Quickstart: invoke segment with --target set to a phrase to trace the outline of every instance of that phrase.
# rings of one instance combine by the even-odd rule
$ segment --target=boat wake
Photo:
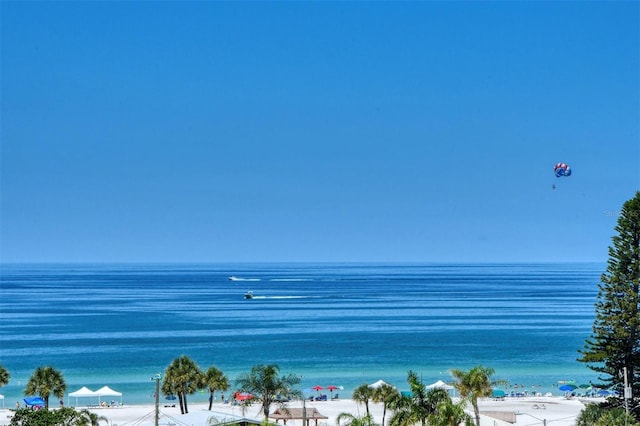
[[[255,296],[255,295],[251,298],[255,300],[258,299],[286,299],[301,299],[312,298],[315,296]]]
[[[268,281],[277,282],[302,282],[313,281],[312,279],[300,278],[273,278],[275,279],[271,279]]]
[[[261,279],[257,278],[243,278],[235,276],[230,276],[229,279],[231,281],[253,282],[261,281]]]

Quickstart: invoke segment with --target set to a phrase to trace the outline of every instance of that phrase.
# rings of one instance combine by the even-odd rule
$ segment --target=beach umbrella
[[[504,391],[503,390],[495,389],[494,391],[493,389],[492,396],[494,398],[504,398],[506,395]]]
[[[332,392],[335,390],[341,389],[345,389],[341,386],[330,385],[326,387],[330,392],[330,393],[332,397]]]
[[[564,392],[568,392],[572,391],[576,389],[576,386],[571,384],[566,384],[559,386],[559,390]]]
[[[319,391],[324,389],[324,387],[317,385],[311,388],[314,389],[312,390],[319,392]]]
[[[172,394],[168,394],[170,395],[166,395],[165,398],[167,400],[176,400],[176,396]]]
[[[249,400],[253,398],[253,395],[247,392],[236,392],[234,396],[235,400],[238,401],[245,401]]]
[[[44,406],[45,402],[43,398],[39,397],[28,397],[23,399],[26,405],[33,406]]]
[[[597,395],[600,396],[605,397],[611,395],[612,393],[611,391],[602,389],[597,392]]]

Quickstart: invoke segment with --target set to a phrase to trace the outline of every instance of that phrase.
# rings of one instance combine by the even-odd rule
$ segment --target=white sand
[[[490,399],[482,399],[479,404],[481,411],[504,411],[516,413],[517,426],[542,425],[544,420],[552,426],[573,426],[577,416],[584,407],[583,402],[577,399],[569,400],[559,397],[527,397],[523,398],[507,398],[501,401]],[[189,414],[181,415],[179,407],[165,407],[165,403],[160,403],[160,425],[174,425],[205,426],[209,417],[213,415],[220,417],[226,414],[261,421],[262,417],[258,403],[248,407],[243,414],[242,407],[214,402],[211,412],[207,410],[208,404],[189,404]],[[92,411],[107,418],[112,426],[154,425],[154,405],[125,405],[117,408],[92,408]],[[357,416],[365,415],[365,407],[348,398],[334,401],[305,402],[307,408],[315,408],[322,414],[330,418],[318,421],[318,426],[336,426],[336,416],[344,412]],[[381,424],[383,408],[381,404],[370,403],[370,409],[375,421]],[[0,409],[0,425],[8,425],[12,411],[8,409]],[[487,418],[485,424],[489,426],[505,426],[511,424]],[[302,420],[287,421],[287,426],[302,426]],[[291,408],[301,407],[301,402],[297,401],[287,404]],[[387,412],[385,423],[392,413]],[[272,413],[278,406],[271,406]],[[310,426],[316,426],[312,420]],[[468,412],[472,411],[469,405]]]

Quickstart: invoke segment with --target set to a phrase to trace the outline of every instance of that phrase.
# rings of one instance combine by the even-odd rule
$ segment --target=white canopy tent
[[[453,390],[455,390],[455,387],[446,383],[441,380],[438,380],[438,381],[430,385],[426,386],[427,389],[437,389],[435,388],[443,389],[448,391]]]
[[[95,391],[95,393],[98,397],[98,398],[100,402],[102,397],[111,396],[115,396],[120,397],[120,403],[122,406],[122,393],[116,391],[112,389],[107,386],[105,386]]]
[[[370,388],[376,389],[380,388],[385,385],[387,385],[389,384],[382,380],[378,380],[378,381],[374,383],[369,385]]]
[[[76,398],[76,407],[78,404],[78,398],[87,398],[95,397],[97,396],[95,392],[83,386],[83,387],[79,389],[76,391],[69,393],[68,404],[70,405],[69,399],[72,397]]]
[[[450,385],[449,385],[441,380],[438,380],[438,381],[430,385],[426,386],[428,389],[439,388],[443,389],[448,390],[454,389],[454,386]]]

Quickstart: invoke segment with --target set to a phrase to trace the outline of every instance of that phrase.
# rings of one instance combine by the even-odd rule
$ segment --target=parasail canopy
[[[554,168],[554,172],[556,177],[566,177],[571,176],[572,171],[569,165],[565,163],[560,162],[555,164]]]

